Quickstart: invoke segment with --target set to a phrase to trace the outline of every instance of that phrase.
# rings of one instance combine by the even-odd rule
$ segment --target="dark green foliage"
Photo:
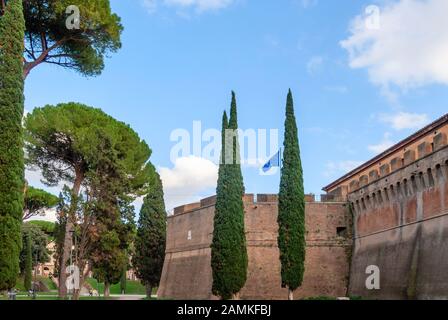
[[[121,278],[123,269],[128,263],[128,257],[126,253],[126,248],[124,246],[122,235],[116,226],[112,227],[109,223],[108,227],[104,225],[98,228],[101,235],[98,239],[98,241],[94,246],[92,258],[94,277],[103,282],[110,284],[115,284],[119,282]]]
[[[23,269],[24,277],[24,287],[26,291],[30,290],[32,286],[32,270],[33,262],[32,247],[32,243],[31,236],[29,233],[25,233],[24,236],[24,271]]]
[[[232,168],[235,172],[236,176],[235,179],[240,182],[240,193],[244,196],[245,190],[242,173],[240,163],[241,159],[240,158],[240,146],[238,136],[237,134],[238,126],[237,109],[236,98],[235,94],[232,90],[232,97],[230,115],[229,123],[228,125],[228,129],[233,131],[235,135],[231,135],[232,139],[231,138],[230,143],[232,146],[233,153],[232,162]],[[228,140],[227,144],[229,144]],[[226,138],[229,139],[229,137]]]
[[[40,228],[47,236],[52,237],[55,235],[55,231],[56,225],[54,222],[46,221],[35,220],[27,222],[29,224],[34,225]],[[58,200],[59,202],[59,198],[57,198]]]
[[[26,220],[34,216],[42,215],[46,212],[44,211],[54,207],[58,204],[59,199],[58,197],[43,190],[28,186],[26,190],[25,197],[25,202],[23,220]]]
[[[212,288],[213,294],[219,296],[223,299],[230,299],[239,292],[246,283],[248,259],[246,245],[244,222],[244,207],[242,198],[244,193],[244,185],[240,165],[238,136],[229,131],[238,129],[236,103],[235,95],[232,91],[231,117],[227,123],[227,116],[224,112],[222,124],[222,140],[221,163],[219,169],[219,174],[217,188],[217,198],[215,210],[213,238],[211,248],[211,262],[213,277],[213,284]],[[228,154],[233,155],[230,164],[229,159]]]
[[[23,65],[22,58],[24,47],[24,37],[25,25],[21,0],[9,0],[6,6],[4,14],[0,17],[0,290],[5,290],[14,287],[19,271],[19,255],[21,248],[21,236],[20,229],[22,218],[23,208],[24,175],[22,122],[24,103],[22,69]]]
[[[137,235],[135,243],[135,253],[133,257],[133,263],[138,277],[145,286],[150,287],[158,287],[163,266],[165,254],[166,238],[166,220],[167,216],[165,208],[162,183],[158,174],[156,174],[152,180],[148,195],[145,198],[140,213],[138,224]]]
[[[27,222],[22,225],[22,236],[23,248],[20,255],[20,270],[22,274],[26,271],[27,255],[27,251],[26,244],[29,239],[31,241],[32,257],[32,266],[35,267],[37,263],[47,263],[50,259],[50,253],[47,247],[49,242],[49,238],[47,234],[43,231],[39,225],[34,223],[38,221],[30,221],[32,222]]]
[[[109,54],[117,51],[121,46],[120,36],[123,28],[117,15],[111,12],[110,0],[24,0],[24,12],[26,23],[26,45],[24,75],[28,75],[30,70],[41,63],[50,63],[74,70],[86,76],[99,75],[104,68],[104,58]],[[69,16],[66,12],[67,6],[76,5],[80,11],[80,29],[70,29],[66,28],[66,20]]]
[[[120,281],[120,292],[123,294],[127,293],[126,292],[126,286],[127,280],[126,275],[128,267],[128,265],[127,263],[123,265],[123,268]]]
[[[97,279],[109,285],[120,282],[124,268],[128,266],[128,259],[127,250],[130,244],[132,231],[130,227],[121,220],[121,213],[118,207],[111,204],[103,207],[100,205],[96,207],[97,215],[95,226],[91,236],[92,246],[90,256],[92,263],[94,275]]]
[[[298,133],[294,111],[292,94],[290,90],[287,99],[285,129],[284,147],[283,164],[281,171],[281,177],[279,197],[279,206],[278,221],[279,229],[278,244],[280,251],[282,286],[294,290],[301,286],[303,280],[306,244],[305,241],[305,206],[303,180],[303,174],[300,156]]]

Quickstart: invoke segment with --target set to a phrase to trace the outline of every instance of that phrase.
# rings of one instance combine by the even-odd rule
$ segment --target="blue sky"
[[[40,66],[32,71],[26,82],[26,109],[62,102],[75,101],[101,108],[114,117],[131,125],[154,151],[151,160],[163,174],[168,208],[213,194],[216,181],[214,165],[202,159],[192,158],[174,163],[170,160],[170,151],[176,143],[169,140],[172,130],[181,128],[192,131],[193,121],[201,121],[203,129],[220,127],[222,110],[229,108],[231,90],[236,90],[239,112],[239,124],[242,129],[279,129],[282,143],[285,104],[288,87],[293,91],[300,138],[306,192],[321,194],[321,188],[362,162],[447,112],[448,86],[448,25],[441,13],[448,12],[447,1],[441,0],[351,1],[309,0],[111,0],[113,11],[121,16],[124,28],[122,49],[107,60],[103,74],[95,78],[85,78],[74,72],[48,65]],[[246,191],[252,193],[274,193],[278,191],[279,175],[261,176],[257,167],[244,166]],[[374,4],[380,11],[378,28],[365,30],[365,20],[373,17],[365,14],[367,6]],[[31,184],[40,186],[37,173],[27,174]]]

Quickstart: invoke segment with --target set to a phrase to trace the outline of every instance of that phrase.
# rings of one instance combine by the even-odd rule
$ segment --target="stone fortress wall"
[[[324,189],[330,193],[340,196],[345,194],[354,212],[354,243],[350,277],[350,294],[377,299],[448,299],[448,222],[448,114],[359,168]],[[365,285],[366,277],[366,268],[371,265],[379,266],[380,272],[380,290],[367,290]]]
[[[324,188],[327,194],[320,199],[324,202],[315,202],[313,197],[307,196],[306,211],[307,247],[305,280],[303,285],[295,294],[296,298],[323,296],[359,296],[376,299],[448,299],[448,114],[439,119]],[[174,215],[168,218],[168,232],[166,256],[159,292],[159,296],[180,299],[213,299],[211,291],[212,277],[210,263],[210,247],[212,236],[215,197],[177,208]],[[277,197],[273,195],[258,195],[256,201],[253,195],[246,195],[244,199],[246,234],[249,258],[248,280],[240,295],[244,299],[286,299],[288,292],[280,287],[280,266],[277,242]],[[378,266],[380,270],[380,290],[366,290],[367,266]]]
[[[212,239],[215,196],[203,200],[199,203],[190,204],[175,209],[174,215],[168,218],[167,241],[166,255],[158,295],[165,298],[184,299],[215,299],[211,292],[212,280],[212,272],[210,264],[210,246]],[[306,257],[306,271],[303,285],[295,294],[296,298],[323,296],[343,296],[347,295],[349,266],[351,247],[351,218],[345,202],[315,202],[313,196],[307,196],[306,209],[307,242]],[[279,251],[277,245],[277,235],[278,231],[277,220],[278,207],[276,195],[257,195],[244,195],[246,237],[249,262],[247,283],[241,292],[241,299],[287,299],[287,290],[281,288]]]

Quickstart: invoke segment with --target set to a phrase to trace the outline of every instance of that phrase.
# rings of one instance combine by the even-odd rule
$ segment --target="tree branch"
[[[50,52],[58,47],[64,43],[64,42],[68,39],[64,38],[56,42],[51,46],[47,48],[46,49],[47,43],[45,38],[45,41],[41,43],[44,46],[45,50],[43,50],[39,57],[33,61],[24,64],[24,69],[23,74],[24,80],[28,76],[31,70],[38,65],[46,60]]]

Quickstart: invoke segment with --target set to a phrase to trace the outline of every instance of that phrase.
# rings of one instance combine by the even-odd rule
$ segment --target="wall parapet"
[[[350,193],[348,197],[350,203],[357,212],[361,212],[373,206],[378,206],[398,198],[410,196],[427,188],[433,187],[437,184],[442,183],[448,180],[448,146],[444,146],[443,148],[402,168],[398,171],[393,172],[384,177],[365,185]]]
[[[362,188],[366,185],[384,177],[395,171],[397,171],[444,148],[448,145],[448,114],[447,114],[409,137],[403,140],[377,156],[353,170],[324,188],[328,194],[342,195],[346,197],[350,193]]]
[[[215,195],[200,200],[200,201],[184,205],[174,208],[174,216],[188,213],[203,209],[209,207],[216,205],[216,195]],[[243,198],[243,202],[249,204],[278,203],[278,194],[246,194]],[[324,194],[320,196],[320,199],[313,194],[305,194],[305,203],[333,203],[343,203],[347,202],[345,197],[333,195],[334,194]]]

